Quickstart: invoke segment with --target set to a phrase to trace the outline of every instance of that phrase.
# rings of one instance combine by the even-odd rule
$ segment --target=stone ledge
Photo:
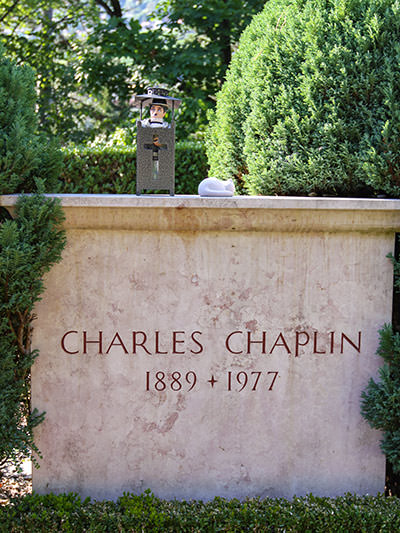
[[[328,231],[395,232],[400,230],[400,199],[330,198],[238,196],[230,198],[209,198],[185,195],[170,196],[164,195],[109,195],[61,194],[49,196],[60,198],[66,215],[65,228],[70,229],[115,229],[159,231],[279,231],[283,232]],[[17,199],[17,195],[0,196],[0,205],[12,209]]]

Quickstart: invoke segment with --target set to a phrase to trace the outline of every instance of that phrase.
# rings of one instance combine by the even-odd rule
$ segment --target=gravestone
[[[385,459],[379,448],[380,433],[371,429],[360,414],[360,395],[371,376],[376,377],[380,361],[376,354],[379,327],[391,320],[392,266],[386,255],[393,250],[395,232],[400,226],[399,202],[394,200],[363,200],[272,198],[137,197],[133,196],[63,196],[68,243],[62,261],[46,277],[46,293],[37,307],[33,346],[41,351],[32,372],[32,406],[46,412],[46,420],[36,429],[36,439],[43,456],[33,476],[34,490],[40,493],[72,491],[99,499],[119,497],[124,491],[139,493],[147,489],[164,498],[263,497],[289,497],[307,494],[334,496],[349,492],[374,494],[384,489]]]

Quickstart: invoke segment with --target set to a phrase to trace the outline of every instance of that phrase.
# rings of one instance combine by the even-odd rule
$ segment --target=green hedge
[[[199,501],[184,502],[159,500],[150,491],[140,496],[125,495],[116,502],[93,502],[88,499],[83,501],[76,494],[39,496],[35,494],[13,500],[11,504],[0,508],[0,530],[14,533],[57,532],[152,532],[216,532],[220,531],[241,532],[319,532],[323,533],[356,532],[392,532],[400,530],[400,500],[396,498],[374,497],[358,497],[350,494],[336,499],[315,497],[311,495],[304,498],[295,498],[291,501],[280,499],[253,499],[242,502],[218,498],[206,503]]]
[[[94,147],[77,147],[64,150],[64,163],[59,192],[66,193],[99,194],[136,194],[136,148],[124,146],[109,146],[105,145]],[[197,194],[198,185],[208,174],[207,160],[203,144],[195,141],[182,141],[176,143],[175,154],[175,194]]]

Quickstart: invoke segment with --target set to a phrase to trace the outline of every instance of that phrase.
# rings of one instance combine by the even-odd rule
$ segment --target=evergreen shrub
[[[43,192],[56,186],[58,174],[62,161],[60,152],[52,142],[45,141],[38,133],[35,106],[35,85],[33,71],[28,66],[18,66],[4,56],[4,50],[0,47],[0,194],[33,193],[19,197],[15,210],[12,215],[4,208],[0,208],[0,480],[3,467],[7,461],[29,456],[32,450],[37,451],[33,438],[33,429],[43,418],[43,414],[31,410],[30,399],[30,368],[38,352],[31,347],[32,324],[35,317],[34,306],[43,290],[43,277],[53,264],[60,260],[66,237],[61,227],[63,216],[59,203],[44,196]]]
[[[377,382],[371,378],[366,389],[362,394],[362,413],[372,427],[383,432],[383,437],[381,443],[381,448],[392,466],[395,473],[400,474],[400,333],[392,331],[392,326],[386,325],[380,332],[380,344],[377,353],[384,359],[384,364],[379,370],[379,381]]]
[[[17,461],[19,457],[29,456],[31,450],[37,451],[33,439],[33,430],[43,419],[43,415],[35,410],[31,411],[30,398],[30,368],[38,352],[31,347],[32,325],[34,318],[34,306],[43,291],[43,277],[53,264],[61,259],[61,252],[64,246],[64,232],[59,228],[64,218],[58,201],[46,199],[43,195],[37,195],[20,196],[17,202],[14,219],[5,220],[0,226],[0,468],[10,459]]]
[[[0,47],[0,194],[8,194],[24,192],[30,192],[36,189],[35,179],[41,178],[46,190],[50,191],[54,190],[62,162],[59,151],[55,143],[38,134],[37,129],[38,122],[35,108],[36,102],[35,79],[33,70],[28,66],[18,66],[4,55],[4,49]]]
[[[377,353],[383,360],[383,364],[379,371],[379,380],[377,381],[371,378],[366,389],[362,393],[361,412],[372,427],[382,431],[381,448],[388,461],[387,480],[387,488],[393,494],[400,495],[399,489],[400,471],[400,331],[399,313],[400,295],[400,261],[399,257],[400,245],[400,236],[398,233],[396,237],[395,256],[388,254],[388,258],[392,261],[394,269],[394,287],[395,291],[393,301],[393,325],[386,324],[380,331],[380,342]]]
[[[60,180],[59,189],[61,193],[112,194],[136,194],[136,146],[131,146],[102,144],[90,146],[78,146],[64,150],[64,165]],[[178,141],[175,147],[175,194],[197,194],[198,185],[208,174],[208,165],[204,145],[197,141]]]
[[[400,4],[397,0],[275,0],[266,3],[264,10],[254,18],[243,34],[227,74],[226,81],[217,97],[216,112],[211,117],[207,148],[211,175],[225,179],[233,177],[240,188],[251,194],[373,196],[381,193],[396,198],[400,192]]]

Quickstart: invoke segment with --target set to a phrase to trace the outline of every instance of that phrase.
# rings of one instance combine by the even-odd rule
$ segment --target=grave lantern
[[[147,88],[147,95],[136,95],[134,102],[134,106],[140,109],[140,118],[137,122],[137,155],[136,194],[140,195],[143,190],[168,190],[171,196],[174,196],[175,184],[174,173],[175,167],[174,163],[175,149],[175,128],[174,113],[181,103],[180,99],[170,97],[167,89],[156,87]],[[143,119],[143,108],[150,106],[150,115],[149,119]],[[171,110],[171,122],[164,121],[164,116],[168,110]]]

